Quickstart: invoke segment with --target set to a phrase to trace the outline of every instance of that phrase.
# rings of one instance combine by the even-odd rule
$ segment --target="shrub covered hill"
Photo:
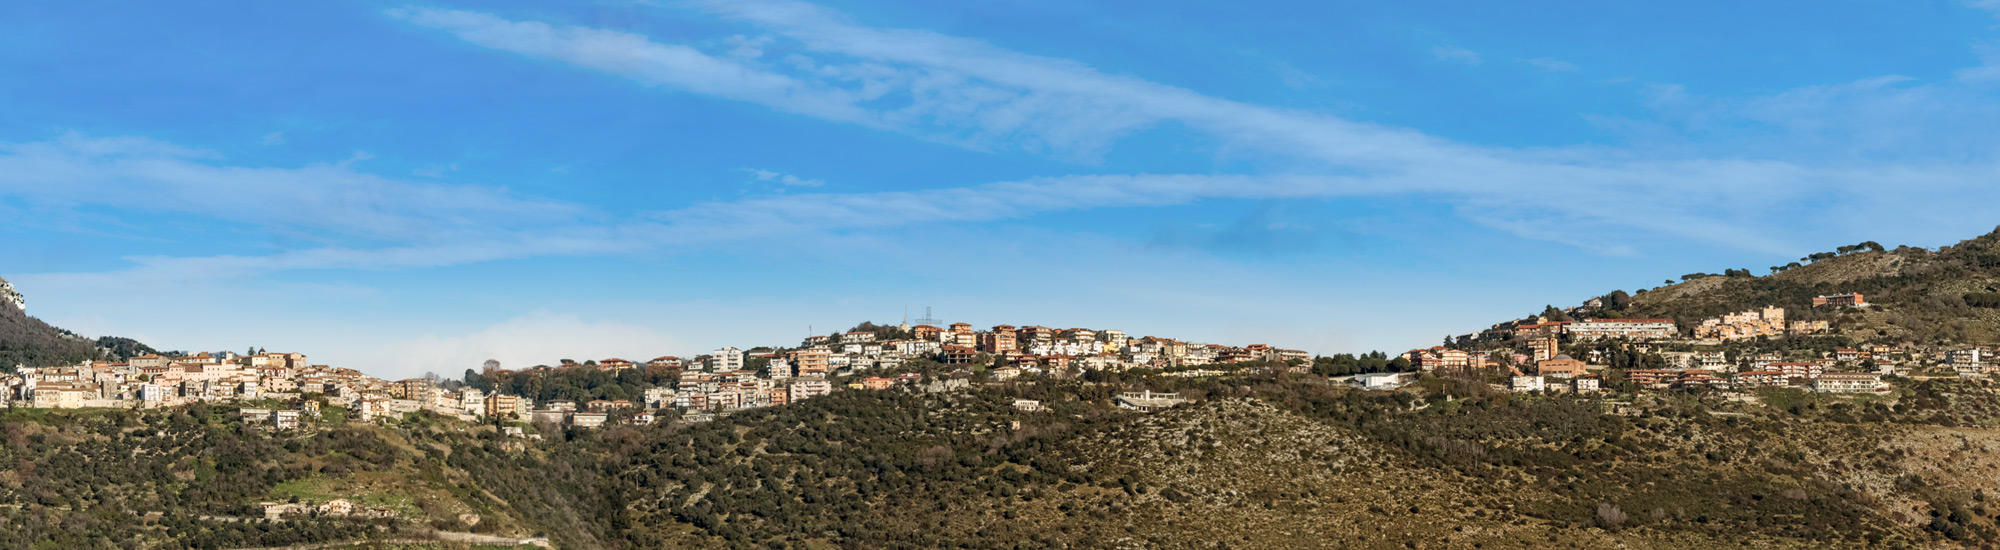
[[[20,366],[38,367],[71,364],[90,359],[122,359],[153,352],[151,348],[127,338],[105,337],[94,340],[52,326],[26,313],[21,295],[5,279],[0,279],[0,372],[11,372]]]
[[[421,538],[433,530],[550,538],[558,548],[1592,548],[1831,547],[1946,548],[2000,541],[2000,430],[2000,401],[1987,385],[1915,382],[1890,402],[1802,398],[1811,405],[1780,409],[1694,395],[1627,397],[1614,407],[1599,399],[1494,393],[1483,383],[1431,377],[1397,391],[1362,391],[1308,373],[1247,373],[1203,380],[1144,377],[1091,382],[1023,379],[949,392],[846,391],[792,405],[746,411],[709,422],[587,428],[527,427],[543,439],[509,437],[496,427],[416,414],[375,425],[344,421],[340,409],[298,431],[272,432],[238,423],[232,409],[200,405],[157,411],[9,411],[0,426],[0,548],[241,548],[315,542]],[[281,522],[257,522],[260,502],[324,503],[336,498],[395,513],[389,518],[300,517]],[[1118,390],[1141,385],[1194,398],[1188,405],[1150,413],[1118,409],[1107,401]],[[1040,399],[1045,409],[1027,413],[1012,406],[1016,399]]]
[[[204,404],[157,410],[0,410],[0,549],[247,548],[353,541],[361,548],[453,548],[454,542],[409,542],[450,533],[543,538],[563,549],[744,548],[1364,548],[1956,548],[2000,545],[2000,386],[1981,379],[1891,377],[1883,394],[1832,395],[1776,387],[1733,396],[1697,389],[1585,395],[1501,392],[1491,384],[1499,373],[1419,374],[1395,390],[1363,390],[1328,375],[1408,366],[1375,356],[1322,359],[1306,370],[1259,364],[1203,377],[1148,371],[988,381],[978,366],[970,387],[927,393],[917,384],[876,391],[846,389],[791,405],[738,411],[706,422],[683,422],[670,412],[650,426],[613,422],[601,428],[462,421],[420,413],[364,424],[316,395],[325,413],[292,431],[241,422],[234,405]],[[1609,300],[1605,313],[1697,319],[1770,304],[1825,317],[1850,341],[1991,343],[2000,283],[2000,237],[1990,235],[1934,251],[1855,245],[1756,277],[1735,269]],[[677,375],[609,376],[589,366],[547,370],[534,398],[630,396]],[[377,514],[261,520],[264,502],[321,506],[340,498]],[[1178,392],[1188,403],[1152,413],[1119,408],[1118,392]],[[1863,292],[1876,307],[1810,310],[1813,295]],[[892,370],[944,376],[934,364]],[[475,375],[466,383],[491,389],[499,382]]]
[[[1992,343],[2000,340],[2000,230],[1991,233],[1935,250],[1905,246],[1887,250],[1872,241],[1808,256],[1784,266],[1771,266],[1766,276],[1752,276],[1751,269],[1726,270],[1724,275],[1696,274],[1683,275],[1679,282],[1634,294],[1622,314],[1626,317],[1675,318],[1686,328],[1703,319],[1764,306],[1785,307],[1793,319],[1831,321],[1836,332],[1855,341],[1895,344]],[[1860,292],[1874,307],[1833,310],[1811,307],[1814,296]]]

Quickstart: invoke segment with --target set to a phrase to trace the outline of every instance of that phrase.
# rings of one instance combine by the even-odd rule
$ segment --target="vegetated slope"
[[[1290,375],[1196,381],[1205,400],[1150,414],[1110,407],[1111,386],[1055,381],[1025,381],[941,394],[847,391],[789,406],[747,411],[708,423],[578,430],[543,426],[541,441],[502,437],[495,428],[414,414],[385,426],[329,422],[305,433],[273,433],[243,425],[226,409],[200,405],[158,412],[16,410],[1,418],[0,545],[171,548],[233,547],[391,536],[423,528],[550,536],[562,548],[832,547],[847,548],[1272,548],[1809,547],[1942,546],[2000,540],[1986,496],[2000,490],[2000,431],[2000,393],[1971,382],[1910,382],[1891,404],[1773,390],[1773,408],[1700,397],[1644,398],[1616,416],[1600,400],[1489,393],[1482,384],[1432,378],[1398,392],[1366,392]],[[339,498],[396,511],[400,521],[323,519],[272,524],[236,523],[203,516],[255,516],[259,500]],[[1046,410],[1022,413],[1010,405],[1018,398],[1039,399]]]
[[[11,301],[0,300],[0,372],[11,372],[18,366],[40,367],[71,364],[90,359],[123,359],[156,351],[129,338],[104,337],[94,341],[48,324],[15,307]]]
[[[14,408],[0,416],[0,484],[0,548],[227,548],[412,536],[413,531],[431,528],[519,536],[545,533],[566,548],[604,548],[597,519],[609,515],[595,481],[603,453],[587,442],[541,449],[497,437],[492,426],[444,426],[421,415],[390,427],[338,421],[308,431],[273,433],[239,422],[234,407],[194,406],[146,412],[106,410],[68,412]],[[263,516],[257,502],[298,500],[313,506],[339,498],[363,507],[393,510],[397,519],[296,518],[279,524],[242,521]]]
[[[1859,341],[1934,343],[1993,342],[2000,335],[2000,287],[2000,229],[1936,251],[1907,247],[1884,251],[1861,251],[1824,259],[1767,276],[1707,276],[1648,290],[1635,296],[1624,316],[1676,318],[1685,326],[1726,313],[1766,306],[1786,307],[1794,319],[1830,319],[1838,332]],[[1847,292],[1862,292],[1875,307],[1869,310],[1812,308],[1812,297]]]
[[[0,368],[10,371],[18,365],[39,366],[66,364],[99,357],[97,346],[87,339],[49,325],[29,315],[9,303],[0,302]]]
[[[1635,418],[1607,415],[1598,401],[1441,393],[1433,390],[1372,394],[1305,380],[1211,389],[1214,399],[1152,414],[1107,410],[1097,401],[1054,398],[1047,412],[1016,413],[1007,388],[941,395],[851,391],[795,406],[699,425],[644,444],[611,483],[628,512],[614,522],[632,548],[732,546],[886,548],[971,547],[1203,548],[1472,546],[1488,548],[1575,547],[1819,547],[1940,544],[1942,532],[1851,483],[1846,472],[1893,480],[1908,477],[1918,467],[1877,460],[1882,442],[1913,435],[1909,426],[1708,414],[1702,406],[1658,405],[1661,414]],[[1901,502],[1950,508],[1956,499],[1892,484],[1886,493]]]

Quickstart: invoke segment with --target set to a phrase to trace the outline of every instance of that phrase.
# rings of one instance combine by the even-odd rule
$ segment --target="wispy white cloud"
[[[640,82],[755,103],[790,112],[845,122],[873,123],[875,118],[855,104],[868,98],[837,89],[748,66],[732,60],[714,57],[688,46],[653,42],[637,34],[572,26],[559,27],[536,21],[512,21],[479,12],[412,7],[388,10],[389,15],[415,24],[446,31],[472,44],[582,66],[631,78]]]
[[[1159,121],[1120,103],[1101,101],[1097,95],[992,79],[996,73],[971,67],[954,67],[892,58],[877,60],[866,52],[844,54],[837,58],[796,54],[769,63],[759,59],[769,39],[731,39],[732,55],[712,56],[686,45],[660,43],[635,34],[579,27],[560,27],[533,21],[513,21],[478,12],[410,7],[389,11],[390,15],[418,25],[443,30],[476,45],[577,65],[655,85],[758,104],[778,110],[829,120],[895,130],[925,138],[981,149],[1013,146],[1077,158],[1089,158],[1102,152],[1110,141]]]
[[[821,180],[800,178],[794,175],[759,169],[744,169],[751,174],[754,181],[776,183],[784,186],[807,187],[816,187],[823,186],[825,182]]]
[[[1021,54],[978,41],[920,30],[872,28],[854,24],[843,14],[815,5],[785,0],[697,0],[688,4],[724,17],[757,25],[764,33],[798,43],[788,66],[760,66],[759,70],[784,72],[804,88],[827,89],[847,83],[877,98],[909,96],[912,102],[884,109],[872,103],[849,103],[870,122],[903,129],[957,126],[959,131],[1093,153],[1127,133],[1164,123],[1175,123],[1246,147],[1319,162],[1316,193],[1432,193],[1460,203],[1469,218],[1524,237],[1555,240],[1618,254],[1630,250],[1581,244],[1585,237],[1621,231],[1652,231],[1760,250],[1788,248],[1776,232],[1752,230],[1769,222],[1749,213],[1837,189],[1864,194],[1848,185],[1871,174],[1895,169],[1865,163],[1847,164],[1800,156],[1755,160],[1735,150],[1661,152],[1583,147],[1525,150],[1469,145],[1407,129],[1357,122],[1323,114],[1246,104],[1127,76],[1111,75],[1069,60]],[[864,220],[966,215],[946,212],[913,194],[818,196],[812,212]],[[1811,118],[1783,114],[1788,104],[1812,113],[1816,98],[1851,93],[1880,95],[1894,87],[1885,82],[1827,91],[1802,90],[1770,98],[1765,105],[1745,110],[1797,125]],[[1958,189],[1980,166],[1922,165],[1901,171],[1938,179],[1904,182],[1903,191]],[[630,54],[542,44],[542,36],[527,46],[497,45],[511,51],[579,51],[592,57],[579,63],[641,78],[649,72],[596,59],[626,59]],[[473,27],[518,28],[527,24],[453,11],[436,19],[482,22]],[[1456,62],[1478,61],[1478,53],[1442,45],[1433,53]],[[667,46],[627,34],[618,43],[636,50]],[[1564,61],[1527,60],[1544,68],[1565,69]],[[764,221],[781,228],[800,219],[772,217]],[[1097,178],[1086,189],[1120,189]],[[1663,95],[1655,104],[1667,106],[1682,95]],[[939,196],[974,192],[967,188],[938,191]],[[597,31],[570,30],[563,36],[590,36]],[[921,98],[961,98],[936,104]],[[1621,205],[1615,214],[1605,213],[1608,204]],[[1001,200],[1002,212],[1017,205]]]
[[[1650,85],[1644,93],[1650,117],[1599,120],[1607,127],[1643,136],[1658,136],[1693,155],[1751,157],[1783,160],[1806,165],[1891,169],[1899,165],[1915,165],[1935,169],[1938,162],[1955,162],[1976,170],[1995,162],[1998,148],[1989,129],[2000,124],[2000,101],[1994,100],[1992,83],[1968,76],[1969,68],[1950,80],[1926,81],[1899,75],[1886,75],[1833,84],[1805,86],[1766,95],[1739,97],[1703,95],[1679,85]]]
[[[1271,65],[1286,86],[1295,90],[1302,90],[1327,86],[1328,80],[1319,76],[1301,69],[1289,63],[1281,61],[1276,61]]]
[[[1480,65],[1483,61],[1482,55],[1470,49],[1453,46],[1440,45],[1432,47],[1431,52],[1435,59],[1461,63],[1469,65]]]
[[[126,219],[176,219],[200,230],[230,231],[240,226],[292,237],[299,247],[267,254],[187,257],[134,257],[133,267],[118,273],[129,282],[161,283],[180,279],[246,278],[279,271],[321,269],[388,269],[440,266],[518,257],[616,252],[638,248],[644,244],[615,225],[590,223],[586,208],[573,204],[513,193],[503,188],[396,180],[365,172],[354,166],[365,154],[337,163],[319,163],[296,167],[255,167],[228,164],[216,153],[140,138],[95,138],[72,133],[46,142],[0,144],[0,193],[33,214],[22,219],[66,220],[107,210],[119,212],[94,225],[115,228]],[[148,232],[136,237],[164,238]]]
[[[1526,150],[1473,146],[1415,132],[1314,113],[1245,104],[1125,76],[1107,74],[1074,62],[1006,51],[982,42],[916,30],[862,28],[821,7],[793,2],[698,2],[706,10],[758,25],[808,52],[775,65],[758,64],[762,49],[725,58],[627,33],[508,20],[475,12],[410,8],[390,12],[417,25],[444,30],[470,43],[600,70],[675,89],[767,105],[787,112],[890,129],[956,131],[1089,148],[1140,127],[1169,122],[1318,163],[1284,174],[1070,176],[917,191],[801,194],[702,204],[652,213],[646,222],[608,226],[582,222],[574,205],[485,188],[412,183],[379,178],[342,163],[286,169],[226,167],[213,162],[214,155],[150,141],[69,137],[55,144],[18,144],[0,153],[0,189],[54,202],[83,200],[93,181],[140,183],[131,201],[195,211],[233,197],[277,211],[298,210],[310,227],[382,240],[378,246],[335,245],[266,255],[136,259],[139,273],[190,273],[225,268],[246,272],[298,269],[423,267],[537,255],[613,253],[819,231],[842,231],[941,222],[981,222],[1084,209],[1157,206],[1216,199],[1252,200],[1420,193],[1457,203],[1462,217],[1525,237],[1567,243],[1611,254],[1634,253],[1621,236],[1664,234],[1756,250],[1788,250],[1787,232],[1770,230],[1772,207],[1829,196],[1852,202],[1880,195],[1879,177],[1899,177],[1899,194],[1983,196],[1990,166],[1943,163],[1892,166],[1700,156],[1666,160],[1643,151],[1582,148]],[[1884,80],[1776,96],[1755,110],[1779,120],[1807,120],[1830,97],[1892,93],[1900,83]],[[816,187],[817,180],[751,169],[753,179],[800,187]],[[1685,91],[1660,96],[1663,108],[1688,99]],[[770,39],[732,40],[734,47],[768,45]],[[885,107],[872,100],[899,94],[905,102]],[[72,178],[87,184],[70,188],[45,183]],[[992,101],[945,101],[954,96],[985,97]],[[407,206],[449,204],[443,211]]]
[[[144,215],[184,217],[244,224],[278,231],[307,233],[322,238],[345,237],[374,242],[410,242],[457,238],[535,226],[576,216],[584,210],[576,205],[525,196],[490,187],[397,181],[358,170],[352,164],[366,157],[358,155],[343,162],[311,164],[298,167],[256,167],[225,164],[219,154],[141,138],[123,137],[99,138],[70,133],[51,141],[0,144],[0,193],[16,199],[31,208],[71,210],[84,204],[108,206]]]
[[[263,136],[260,141],[263,145],[271,146],[284,144],[287,140],[285,133],[282,131],[274,131]]]

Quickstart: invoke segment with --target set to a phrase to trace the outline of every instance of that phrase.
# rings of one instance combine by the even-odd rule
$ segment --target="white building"
[[[1879,375],[1871,373],[1823,373],[1814,382],[1814,390],[1819,392],[1832,393],[1866,393],[1878,391],[1881,387]]]
[[[673,389],[665,387],[655,387],[644,390],[644,406],[648,409],[658,409],[673,405],[676,400],[676,395]]]
[[[461,388],[460,397],[460,408],[470,414],[477,416],[483,416],[487,410],[486,397],[483,391],[476,388],[469,387]]]
[[[744,356],[742,351],[733,347],[725,347],[712,352],[710,362],[710,370],[717,372],[731,371],[741,369],[744,365]]]
[[[1674,338],[1678,333],[1677,327],[1673,319],[1591,319],[1572,323],[1567,329],[1573,337],[1582,340],[1602,338],[1624,338],[1636,340]]]
[[[766,374],[768,378],[775,379],[783,379],[793,377],[794,373],[792,365],[785,358],[773,358],[766,367]]]
[[[1545,390],[1545,382],[1543,376],[1533,375],[1528,375],[1524,376],[1516,376],[1512,378],[1512,389],[1518,392],[1541,391]]]
[[[1351,378],[1352,383],[1363,388],[1372,390],[1393,389],[1399,387],[1403,384],[1403,376],[1399,373],[1374,373],[1356,375]]]
[[[814,397],[830,394],[833,386],[827,381],[820,378],[801,378],[792,382],[789,386],[789,401],[794,403]]]

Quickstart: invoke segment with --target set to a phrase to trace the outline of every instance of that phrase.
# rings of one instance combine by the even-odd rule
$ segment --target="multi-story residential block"
[[[606,413],[580,412],[570,415],[570,420],[573,425],[580,428],[593,428],[598,427],[604,424],[608,417]]]
[[[975,358],[978,352],[973,348],[962,346],[943,346],[939,356],[939,362],[949,365],[958,365],[971,364]]]
[[[1788,384],[1789,378],[1781,371],[1762,370],[1737,373],[1732,378],[1735,387],[1744,388],[1775,386],[1782,386]]]
[[[1554,378],[1573,378],[1587,374],[1586,362],[1574,359],[1567,355],[1559,355],[1554,358],[1536,363],[1536,370],[1539,375]]]
[[[1017,349],[1017,342],[1014,329],[1010,326],[1002,325],[994,327],[991,331],[977,335],[976,349],[983,352],[997,354],[1011,353]]]
[[[829,394],[832,390],[831,384],[823,378],[799,378],[791,382],[788,387],[788,400],[795,403],[815,397]]]
[[[1720,339],[1743,339],[1767,336],[1779,336],[1787,333],[1786,314],[1784,308],[1766,307],[1761,309],[1729,314],[1719,317],[1705,320],[1695,330],[1695,336],[1699,338]]]
[[[734,347],[724,347],[714,351],[710,356],[710,371],[731,371],[741,369],[744,364],[744,355],[742,351]]]
[[[1812,362],[1774,362],[1765,365],[1764,369],[1781,373],[1786,377],[1799,378],[1818,378],[1825,368],[1820,363]]]
[[[1634,340],[1670,339],[1678,336],[1678,329],[1673,319],[1590,319],[1569,324],[1568,330],[1572,337],[1581,340],[1591,340],[1603,338],[1624,338]]]
[[[792,351],[791,361],[796,367],[795,376],[824,376],[829,374],[830,362],[830,353],[823,351],[809,350]]]
[[[1665,387],[1678,380],[1682,371],[1650,369],[1634,369],[1626,372],[1626,379],[1642,387]]]
[[[1567,333],[1570,322],[1541,320],[1540,322],[1519,324],[1514,327],[1514,336],[1520,340],[1530,340],[1542,338],[1558,337]]]
[[[1813,300],[1813,307],[1853,307],[1866,305],[1866,301],[1861,293],[1847,293],[1845,294],[1839,294],[1815,297]]]
[[[1865,393],[1879,391],[1882,386],[1879,375],[1872,373],[1860,373],[1830,372],[1821,374],[1814,382],[1814,390],[1819,392],[1834,393]]]

